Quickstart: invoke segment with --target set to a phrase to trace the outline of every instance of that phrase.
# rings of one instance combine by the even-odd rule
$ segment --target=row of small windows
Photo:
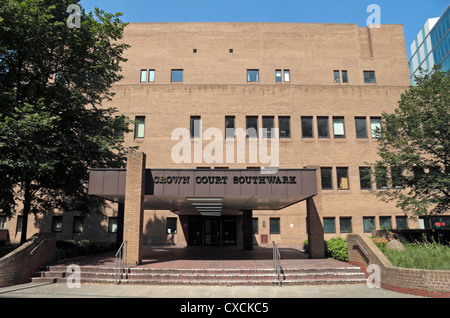
[[[337,233],[337,226],[336,217],[324,217],[323,220],[324,233],[329,234],[333,234]],[[339,217],[339,233],[353,233],[352,221],[352,217]],[[369,233],[376,229],[375,221],[376,217],[374,216],[367,216],[363,218],[363,228],[365,233]],[[379,216],[379,229],[393,229],[391,216]],[[395,216],[396,224],[396,229],[408,229],[408,224],[406,216]]]
[[[275,69],[275,82],[280,83],[290,83],[290,69]],[[333,79],[334,83],[349,83],[348,73],[347,70],[333,70]],[[155,82],[155,69],[142,69],[140,75],[140,82]],[[260,82],[260,73],[259,69],[247,69],[247,82]],[[183,82],[183,69],[171,69],[171,82]],[[376,83],[375,76],[375,71],[363,71],[364,83]]]
[[[302,138],[313,138],[317,134],[317,138],[330,138],[330,116],[316,116],[316,122],[317,128],[316,133],[314,128],[314,116],[301,116],[301,128]],[[344,116],[331,116],[332,130],[334,138],[346,138]],[[279,133],[279,138],[291,138],[291,120],[290,116],[277,116]],[[355,122],[356,138],[361,139],[367,139],[368,135],[367,116],[354,117]],[[262,116],[261,120],[263,131],[263,138],[271,138],[275,137],[273,131],[275,127],[275,116]],[[259,116],[246,116],[246,129],[248,138],[258,138]],[[201,134],[201,116],[190,116],[190,126],[191,138],[199,138]],[[379,138],[381,130],[381,117],[369,117],[370,129],[372,138]],[[145,116],[135,116],[135,138],[144,138],[145,134]],[[235,116],[225,116],[225,138],[234,138],[235,134]]]

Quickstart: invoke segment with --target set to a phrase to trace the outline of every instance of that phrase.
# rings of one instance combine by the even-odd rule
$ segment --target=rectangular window
[[[340,217],[340,233],[352,233],[352,218],[350,217]]]
[[[333,122],[334,138],[345,138],[344,118],[345,117],[333,117]]]
[[[381,117],[371,117],[370,120],[371,130],[372,138],[380,138],[381,136]]]
[[[284,76],[284,82],[290,82],[290,70],[284,70],[283,74]]]
[[[313,117],[311,116],[303,116],[301,117],[302,133],[302,137],[305,138],[313,138]]]
[[[251,69],[247,70],[247,82],[259,82],[259,70],[255,69]]]
[[[375,71],[363,71],[364,77],[364,83],[376,83],[375,76]]]
[[[324,216],[323,223],[324,229],[324,233],[336,233],[335,224],[335,219],[334,217],[326,218]]]
[[[402,169],[394,166],[392,167],[391,168],[391,173],[392,187],[398,189],[403,188],[403,182]]]
[[[149,76],[148,81],[150,82],[154,82],[155,80],[155,70],[150,69],[149,72]]]
[[[366,117],[355,117],[355,121],[356,135],[357,138],[368,138],[367,131],[366,121]]]
[[[263,137],[266,138],[273,138],[274,136],[273,132],[274,126],[274,117],[272,116],[263,116],[262,119]]]
[[[369,233],[374,230],[375,230],[375,217],[363,217],[363,225],[364,231],[365,233]]]
[[[177,218],[169,217],[166,220],[166,234],[176,234],[177,232]]]
[[[252,220],[252,224],[253,234],[257,234],[259,233],[258,222],[258,218],[253,218]]]
[[[336,168],[337,176],[337,182],[338,190],[348,190],[349,188],[348,169],[347,167],[338,167]]]
[[[5,216],[0,216],[0,229],[6,229],[6,221],[7,217]]]
[[[392,225],[391,220],[392,219],[389,215],[388,217],[381,216],[379,217],[380,225],[380,229],[383,230],[388,229],[392,229]]]
[[[140,75],[140,82],[146,82],[147,80],[147,70],[141,70]]]
[[[321,173],[321,177],[322,189],[324,190],[328,190],[333,189],[332,182],[332,168],[330,167],[321,167],[320,169]]]
[[[21,232],[22,232],[23,218],[22,214],[21,216],[20,214],[17,218],[16,231],[16,233]]]
[[[344,83],[348,83],[348,75],[347,70],[342,70],[342,82]]]
[[[376,168],[375,166],[375,181],[377,189],[386,189],[387,187],[387,171],[386,167],[381,166],[377,166]]]
[[[118,218],[116,217],[109,217],[108,220],[108,233],[117,233],[118,222]]]
[[[275,76],[276,82],[282,82],[282,73],[281,69],[277,69],[276,71],[275,69]]]
[[[191,138],[200,138],[201,132],[201,117],[199,116],[191,116],[190,119],[190,128]]]
[[[225,126],[226,138],[234,138],[235,134],[235,116],[225,116]]]
[[[83,233],[84,227],[84,217],[82,216],[74,216],[73,221],[73,233]]]
[[[52,219],[52,232],[61,232],[62,230],[62,225],[63,217],[61,216],[53,216]]]
[[[397,229],[408,229],[407,218],[406,216],[396,216],[396,225]]]
[[[171,72],[171,82],[183,82],[183,69],[172,69]]]
[[[258,136],[258,117],[256,116],[246,116],[246,130],[247,138],[257,138]]]
[[[280,116],[278,117],[279,131],[279,137],[282,138],[289,138],[291,137],[290,130],[290,116]]]
[[[328,117],[317,117],[318,133],[318,137],[321,138],[329,138],[329,126]]]
[[[371,171],[370,167],[359,167],[360,182],[360,186],[361,190],[370,190],[371,188]]]
[[[280,234],[280,218],[270,218],[270,234]]]
[[[340,83],[340,74],[339,70],[334,70],[334,83]]]
[[[136,116],[135,119],[135,133],[134,137],[137,138],[144,138],[145,132],[145,116]]]

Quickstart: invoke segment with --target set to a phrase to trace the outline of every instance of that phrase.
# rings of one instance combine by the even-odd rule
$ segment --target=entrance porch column
[[[311,169],[315,169],[316,173],[317,195],[312,197],[307,198],[306,202],[307,212],[307,230],[308,236],[309,258],[325,258],[325,253],[324,230],[323,225],[321,220],[322,208],[322,201],[321,180],[320,171],[318,166],[308,166],[305,168]]]
[[[127,242],[127,253],[126,264],[131,265],[142,264],[143,231],[143,206],[145,186],[145,177],[146,155],[142,152],[129,153],[127,160],[126,186],[125,191],[124,223],[123,240]]]
[[[243,210],[243,249],[246,250],[252,250],[253,248],[253,235],[252,214],[252,210]]]

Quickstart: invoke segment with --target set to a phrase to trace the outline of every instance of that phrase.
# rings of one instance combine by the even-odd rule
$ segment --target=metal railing
[[[280,278],[282,269],[281,266],[281,256],[277,245],[275,241],[273,241],[273,256],[274,268],[277,275],[278,282],[281,286],[281,282]]]
[[[47,241],[47,239],[42,239],[29,254],[31,255],[45,242],[43,241]]]
[[[115,255],[115,284],[118,284],[122,278],[125,271],[125,264],[127,257],[127,241],[123,241],[116,254]]]
[[[351,240],[357,243],[357,244],[364,253],[365,254],[368,256],[369,254],[364,248],[361,244],[357,239],[353,239]]]

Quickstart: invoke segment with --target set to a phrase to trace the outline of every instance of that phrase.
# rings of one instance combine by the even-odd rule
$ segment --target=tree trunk
[[[28,216],[31,209],[31,201],[32,197],[31,192],[31,181],[27,180],[25,182],[24,199],[23,203],[22,220],[22,230],[21,234],[20,245],[21,245],[26,242],[27,238],[27,237]]]

